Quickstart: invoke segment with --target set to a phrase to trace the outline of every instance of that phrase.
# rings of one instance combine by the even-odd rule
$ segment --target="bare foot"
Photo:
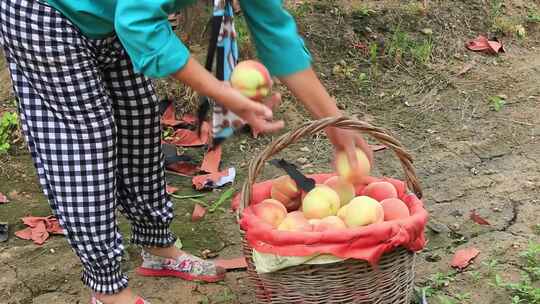
[[[103,303],[104,304],[135,304],[137,299],[138,299],[138,296],[134,294],[132,290],[129,288],[125,288],[127,289],[124,289],[120,292],[116,294],[112,295],[102,294],[96,294],[96,299]]]

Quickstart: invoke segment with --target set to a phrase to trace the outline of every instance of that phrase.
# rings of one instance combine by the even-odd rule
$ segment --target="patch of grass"
[[[497,112],[501,110],[506,103],[506,101],[503,97],[497,96],[491,96],[493,97],[489,97],[489,101],[491,109]]]
[[[14,133],[18,126],[18,118],[16,113],[10,112],[5,112],[0,120],[0,154],[7,153],[10,148],[13,137],[13,133]]]
[[[403,59],[409,58],[419,63],[427,63],[431,57],[433,49],[433,42],[431,37],[414,39],[408,34],[397,27],[394,31],[387,48],[386,52],[389,57],[397,61],[401,61]]]
[[[536,10],[530,10],[528,13],[526,20],[527,22],[532,23],[540,23],[540,12],[539,12]]]
[[[522,259],[522,263],[521,267],[524,271],[519,282],[506,282],[501,278],[499,274],[495,274],[493,286],[500,288],[503,288],[511,292],[511,304],[540,304],[540,288],[538,287],[538,281],[540,278],[540,243],[530,242],[527,249],[519,255]]]

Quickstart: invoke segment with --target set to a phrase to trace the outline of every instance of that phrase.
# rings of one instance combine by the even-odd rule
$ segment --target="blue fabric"
[[[189,52],[187,48],[174,33],[168,20],[168,16],[195,2],[194,0],[48,0],[46,1],[61,12],[88,37],[97,39],[105,37],[116,33],[133,62],[135,71],[151,77],[165,77],[181,69],[189,58]],[[311,57],[297,31],[296,25],[293,18],[284,8],[281,0],[241,0],[241,5],[247,21],[249,29],[253,37],[259,58],[267,67],[273,75],[281,76],[293,73],[308,68],[311,62]]]

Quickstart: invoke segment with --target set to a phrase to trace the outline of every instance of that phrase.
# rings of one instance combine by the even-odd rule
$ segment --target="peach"
[[[288,212],[293,211],[298,209],[300,205],[300,199],[301,191],[297,186],[294,180],[288,175],[284,175],[272,181],[271,192],[271,198],[280,201],[286,208]]]
[[[311,219],[308,221],[313,227],[313,231],[318,232],[326,231],[329,230],[346,229],[347,227],[343,221],[339,217],[335,216],[329,216],[322,219]]]
[[[331,188],[325,185],[319,184],[305,195],[302,204],[302,210],[304,214],[307,219],[315,219],[313,218],[321,219],[331,215],[335,215],[340,207],[340,200],[338,194]]]
[[[402,200],[395,198],[390,198],[380,201],[384,211],[384,220],[387,221],[396,220],[406,218],[410,216],[410,212],[406,204]]]
[[[344,179],[338,176],[334,176],[325,181],[324,184],[328,186],[334,190],[338,195],[340,199],[340,206],[344,206],[352,200],[355,196],[355,187]]]
[[[356,151],[356,156],[359,166],[359,170],[355,172],[352,171],[347,155],[344,151],[340,151],[336,154],[335,165],[337,173],[344,179],[349,182],[353,184],[357,184],[361,182],[363,177],[368,176],[371,170],[371,166],[369,161],[365,153],[361,149],[357,148]]]
[[[287,214],[285,218],[278,227],[278,230],[287,231],[311,231],[312,227],[301,211],[294,211]]]
[[[364,226],[375,223],[382,222],[384,218],[384,213],[383,208],[379,202],[369,197],[365,196],[358,196],[352,200],[346,207],[345,212],[340,212],[340,217],[345,223],[349,228]]]
[[[261,202],[253,206],[253,210],[254,214],[273,227],[277,228],[286,217],[287,215],[287,211],[283,205],[279,201],[272,199],[266,199]]]
[[[390,183],[385,181],[375,182],[371,183],[364,188],[362,195],[370,197],[380,202],[385,199],[392,198],[397,198],[397,191],[395,187]]]
[[[238,63],[233,70],[230,79],[231,86],[241,92],[245,96],[254,100],[260,100],[269,95],[270,95],[273,83],[269,72],[265,66],[259,62],[254,60],[246,60]]]

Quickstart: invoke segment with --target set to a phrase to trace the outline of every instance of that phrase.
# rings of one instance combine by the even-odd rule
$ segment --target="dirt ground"
[[[316,70],[342,109],[350,115],[388,129],[405,145],[414,157],[414,164],[425,193],[424,202],[431,215],[427,230],[428,246],[419,254],[416,278],[417,291],[426,291],[428,303],[472,303],[476,304],[539,303],[540,285],[533,274],[530,281],[523,281],[523,275],[532,271],[523,253],[528,252],[537,258],[540,252],[531,250],[540,243],[540,43],[540,3],[533,1],[474,0],[430,1],[426,12],[417,1],[398,1],[320,0],[304,1],[285,1],[299,21],[299,26],[314,57]],[[0,303],[87,303],[89,295],[80,282],[80,265],[63,237],[55,236],[41,247],[13,236],[14,231],[24,228],[19,218],[26,215],[49,215],[50,210],[37,182],[36,174],[23,142],[20,138],[8,155],[0,155],[0,192],[8,194],[12,202],[0,206],[0,221],[9,221],[10,240],[0,244]],[[195,284],[172,279],[151,279],[139,277],[133,272],[140,260],[137,248],[128,244],[124,266],[133,286],[152,303],[254,303],[243,271],[230,272],[225,282],[220,284]],[[234,215],[225,208],[210,214],[196,224],[189,222],[193,201],[174,199],[177,217],[172,227],[182,240],[185,249],[200,255],[206,248],[224,258],[240,256],[240,238]],[[329,171],[331,148],[323,136],[314,136],[289,147],[281,156],[301,165],[305,173]],[[256,139],[243,135],[225,144],[223,167],[234,166],[240,174],[233,186],[239,190],[245,179],[247,162],[275,137],[267,136]],[[505,51],[496,56],[466,51],[465,42],[480,34],[496,37],[504,43]],[[284,101],[276,113],[287,121],[287,131],[308,119],[301,106],[284,90]],[[402,178],[401,167],[391,151],[377,152],[374,175]],[[476,247],[481,253],[467,269],[455,272],[449,264],[456,249]],[[6,69],[0,70],[0,112],[13,110],[14,104]],[[193,193],[188,179],[168,174],[168,184],[180,187],[180,195]],[[502,282],[521,283],[522,290],[529,289],[530,298]],[[260,179],[277,176],[282,173],[269,165]],[[479,225],[470,219],[473,210],[491,225]],[[180,103],[190,103],[182,87],[175,87]],[[129,234],[128,222],[121,218],[120,224],[126,240]],[[219,196],[220,191],[205,194],[204,201],[211,202]],[[160,82],[160,93],[171,89],[171,83]],[[203,49],[195,40],[192,47],[201,54]],[[250,49],[249,40],[244,38],[242,48]],[[193,150],[188,152],[198,156],[201,151]]]

